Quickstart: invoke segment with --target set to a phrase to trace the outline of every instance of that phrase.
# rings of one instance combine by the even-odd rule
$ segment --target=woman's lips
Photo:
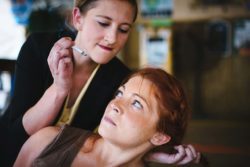
[[[103,118],[104,120],[105,121],[115,126],[116,126],[116,125],[112,119],[106,116]]]
[[[99,46],[103,49],[108,51],[112,51],[112,48],[104,46],[105,45],[100,45],[99,43]]]

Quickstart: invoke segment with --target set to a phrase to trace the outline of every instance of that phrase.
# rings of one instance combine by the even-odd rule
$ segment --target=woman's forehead
[[[97,0],[95,7],[89,10],[93,12],[93,10],[96,12],[101,12],[101,14],[106,14],[104,15],[109,16],[112,18],[114,17],[119,18],[122,20],[128,20],[129,22],[133,22],[134,13],[134,9],[131,4],[127,1],[123,0],[99,0],[98,2]],[[86,12],[89,13],[89,12],[90,11]]]
[[[155,92],[155,87],[153,83],[149,80],[148,79],[141,76],[135,76],[131,78],[124,84],[125,88],[130,89],[130,91],[133,91],[139,94],[144,95],[153,95],[151,94]]]
[[[112,7],[114,11],[117,8],[125,9],[124,8],[131,10],[134,10],[134,6],[133,8],[132,4],[125,0],[99,0],[95,2],[95,7],[93,8],[100,8],[107,9],[108,7]],[[113,8],[114,7],[116,8]]]

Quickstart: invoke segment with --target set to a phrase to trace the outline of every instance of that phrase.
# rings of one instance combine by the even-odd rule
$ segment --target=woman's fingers
[[[73,55],[71,47],[74,45],[74,41],[73,41],[69,38],[66,37],[59,39],[54,45],[51,50],[47,59],[50,70],[54,80],[54,82],[59,89],[60,90],[66,91],[70,90],[71,86],[73,69],[73,64],[72,57]]]
[[[192,162],[197,163],[199,163],[201,155],[200,152],[196,151],[194,147],[191,145],[187,145],[187,146],[190,150],[192,154],[193,159]]]
[[[71,58],[72,51],[68,49],[62,49],[56,53],[58,55],[54,56],[53,62],[54,64],[53,66],[55,69],[56,74],[59,74],[61,72],[61,68],[59,68],[59,61],[63,59],[65,62],[66,63],[72,62],[72,56]]]
[[[184,145],[179,145],[174,147],[177,151],[178,152],[174,154],[175,159],[175,163],[179,162],[180,161],[186,157],[186,151]]]
[[[177,163],[178,165],[182,165],[187,164],[192,162],[194,163],[198,163],[199,161],[199,159],[200,153],[196,151],[194,147],[191,145],[187,145],[186,144],[185,149],[186,156]]]
[[[186,153],[185,149],[183,145],[178,145],[180,146],[175,146],[175,148],[177,151],[177,152],[172,154],[161,152],[157,152],[151,153],[147,156],[147,160],[150,161],[152,161],[165,164],[176,164],[181,161],[186,157]]]
[[[59,71],[59,63],[60,59],[67,57],[72,57],[72,51],[71,47],[74,45],[74,41],[73,41],[69,38],[68,37],[64,37],[64,38],[59,39],[54,45],[52,48],[48,58],[48,62],[52,75],[58,75]]]
[[[165,153],[161,152],[156,152],[148,154],[148,155],[146,158],[146,160],[166,164],[171,164],[182,165],[187,164],[192,162],[195,163],[199,163],[200,157],[200,153],[196,151],[194,147],[191,145],[179,145],[174,147],[175,148],[177,152],[172,154]]]
[[[197,152],[197,156],[194,161],[194,163],[198,164],[199,162],[200,164],[201,154],[200,152]]]
[[[62,58],[59,60],[58,71],[61,76],[61,77],[66,78],[66,77],[70,77],[73,71],[73,66],[72,59],[68,57],[63,57],[65,58]]]

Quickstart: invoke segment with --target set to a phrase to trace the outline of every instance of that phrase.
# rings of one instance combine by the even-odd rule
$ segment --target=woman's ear
[[[169,135],[158,132],[156,133],[151,137],[150,141],[153,145],[158,146],[168,143],[171,139],[171,137]]]
[[[81,13],[79,8],[75,7],[74,9],[73,7],[72,14],[73,20],[73,24],[77,31],[81,30],[82,25],[82,21],[83,21]]]

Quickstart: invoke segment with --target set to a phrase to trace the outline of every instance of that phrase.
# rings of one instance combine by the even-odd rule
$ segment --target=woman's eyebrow
[[[113,19],[109,17],[104,15],[96,15],[96,17],[100,17],[111,21]],[[121,24],[126,25],[130,27],[133,25],[130,23],[125,22]]]
[[[111,20],[113,19],[109,17],[104,15],[97,15],[95,16],[100,17],[110,20]]]
[[[119,91],[125,91],[125,87],[126,89],[125,85],[121,85],[117,90],[117,91],[121,90]]]
[[[149,105],[146,99],[140,95],[136,93],[133,93],[133,96],[135,96],[141,99],[145,102],[148,107],[149,107]]]

